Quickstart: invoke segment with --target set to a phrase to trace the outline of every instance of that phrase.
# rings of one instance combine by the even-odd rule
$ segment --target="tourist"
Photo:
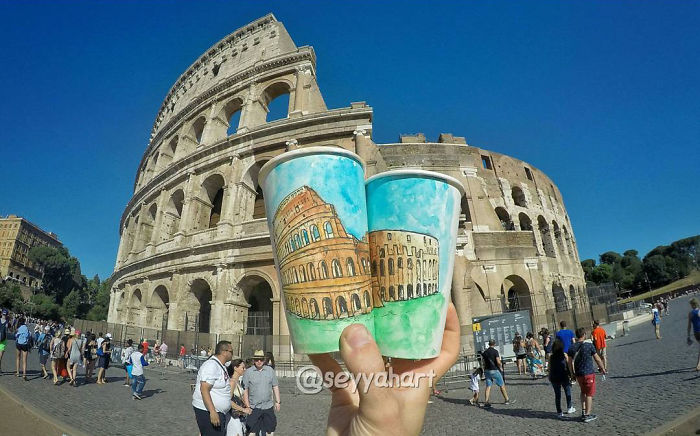
[[[246,422],[249,433],[256,435],[260,432],[267,434],[273,434],[276,428],[277,422],[275,413],[280,411],[281,403],[280,392],[277,378],[275,372],[271,367],[264,364],[266,359],[265,353],[261,350],[257,350],[253,355],[253,366],[247,369],[243,375],[242,384],[244,388],[244,403],[247,407],[252,409],[252,413],[247,417]]]
[[[469,401],[469,404],[479,406],[479,382],[482,375],[483,377],[483,370],[481,367],[477,367],[472,373],[469,378],[470,378],[470,389],[472,392],[472,397]]]
[[[81,351],[83,343],[79,336],[81,331],[77,330],[72,333],[67,343],[68,355],[67,367],[70,380],[69,384],[77,387],[77,370],[78,366],[81,362]]]
[[[50,355],[51,359],[51,365],[54,385],[58,385],[58,378],[61,372],[62,364],[64,360],[65,352],[65,344],[62,339],[61,334],[61,330],[57,329],[54,337],[51,343],[51,351]]]
[[[664,310],[664,316],[669,315],[668,304],[668,298],[662,298],[661,302]]]
[[[7,309],[3,309],[2,314],[0,318],[0,375],[2,375],[2,368],[1,370],[2,359],[6,346],[7,338],[9,335],[9,329],[10,325],[9,314]]]
[[[155,361],[157,365],[160,365],[161,363],[160,347],[160,343],[157,339],[155,342],[155,344],[153,350]]]
[[[149,352],[149,344],[148,340],[144,338],[144,339],[141,340],[141,345],[143,345],[143,354],[146,356],[148,356]]]
[[[143,368],[144,367],[149,365],[145,359],[143,353],[144,348],[142,344],[138,344],[138,351],[134,351],[132,350],[126,363],[132,367],[131,372],[133,381],[132,384],[132,398],[135,400],[141,400],[143,391],[146,381]]]
[[[518,370],[518,374],[522,375],[526,373],[526,366],[525,362],[526,358],[526,352],[523,339],[519,332],[516,332],[513,341],[512,340],[513,352],[516,357],[516,363]]]
[[[131,386],[130,371],[133,371],[133,368],[129,362],[131,356],[134,351],[132,339],[127,339],[127,347],[124,348],[121,353],[121,361],[125,371],[125,381],[124,386]]]
[[[598,355],[603,363],[603,367],[606,373],[608,372],[607,360],[606,341],[606,331],[600,326],[600,322],[598,320],[594,320],[593,326],[593,330],[591,334],[592,340],[595,347]],[[603,375],[603,380],[605,380],[605,375]]]
[[[185,365],[186,348],[185,348],[184,344],[181,344],[178,355],[180,367],[184,369]]]
[[[574,342],[574,332],[567,328],[567,323],[563,319],[560,323],[560,329],[555,336],[561,340],[563,344],[564,348],[564,353],[568,353],[569,346]]]
[[[225,365],[232,359],[233,353],[231,342],[227,341],[220,341],[216,346],[215,355],[204,362],[199,368],[192,399],[192,403],[196,420],[201,436],[220,435],[225,435],[226,416],[231,408],[231,388],[229,375]]]
[[[20,360],[22,365],[23,380],[28,381],[26,374],[27,356],[31,346],[31,334],[25,323],[25,318],[21,317],[18,321],[15,333],[16,349],[16,376],[20,378]]]
[[[564,349],[562,341],[558,339],[552,344],[552,353],[550,357],[549,368],[549,379],[555,392],[555,402],[557,413],[560,418],[564,417],[561,406],[561,390],[563,389],[565,393],[567,408],[567,414],[575,413],[576,409],[572,406],[571,387],[571,375],[568,368],[566,355],[563,350]]]
[[[570,373],[575,376],[581,391],[580,398],[582,406],[582,414],[581,421],[588,422],[595,420],[598,417],[592,413],[593,407],[593,399],[596,390],[595,377],[595,372],[593,366],[594,360],[600,371],[605,374],[603,364],[592,343],[585,342],[586,338],[585,328],[581,327],[576,330],[576,342],[570,346],[567,353],[569,357],[568,365]]]
[[[545,368],[547,370],[552,351],[553,343],[554,342],[547,328],[543,327],[540,332],[542,339],[542,345],[545,354],[544,359]]]
[[[269,366],[273,369],[275,369],[275,361],[273,353],[271,351],[267,351],[266,353],[265,351],[265,365]]]
[[[106,376],[106,371],[108,368],[110,363],[112,350],[111,343],[111,334],[107,333],[104,338],[101,345],[98,349],[97,353],[99,357],[98,362],[98,367],[97,384],[103,384],[107,383]]]
[[[52,337],[49,332],[50,328],[48,325],[43,328],[44,331],[39,335],[38,344],[38,349],[39,359],[41,367],[43,379],[47,379],[49,376],[46,366],[50,355],[51,347]]]
[[[227,416],[226,431],[226,436],[245,436],[245,426],[244,421],[246,416],[252,414],[252,409],[245,407],[243,400],[243,389],[240,381],[242,376],[246,369],[243,359],[234,359],[228,367],[228,373],[230,378],[230,382],[232,394],[231,401],[231,408],[230,412]]]
[[[659,304],[657,304],[653,306],[652,311],[652,320],[651,322],[654,327],[656,337],[657,341],[661,339],[660,330],[661,317],[660,312],[658,305]]]
[[[168,347],[165,341],[166,340],[163,340],[160,346],[160,353],[161,363],[165,366],[167,366],[167,357]]]
[[[103,337],[103,333],[101,331],[98,336],[97,341],[96,339],[98,349],[101,348],[102,343],[104,339]]]
[[[539,357],[543,354],[542,349],[532,332],[527,332],[525,346],[526,354],[526,360],[528,369],[531,374],[532,379],[536,378],[538,374],[542,374],[543,370],[543,364]]]
[[[692,345],[691,332],[691,326],[692,328],[695,340],[700,344],[700,304],[696,298],[692,298],[689,302],[691,309],[688,316],[687,339],[688,345]],[[700,372],[700,351],[699,349],[698,360],[695,370]]]
[[[85,377],[85,383],[90,382],[93,374],[95,365],[97,358],[97,346],[96,335],[93,333],[86,339],[86,343],[84,347]]]
[[[482,354],[484,365],[484,373],[486,381],[485,400],[484,407],[491,407],[490,400],[491,385],[495,384],[499,387],[505,401],[505,405],[512,404],[508,396],[502,374],[503,369],[501,359],[498,350],[495,349],[495,339],[490,339],[488,343],[489,346]]]

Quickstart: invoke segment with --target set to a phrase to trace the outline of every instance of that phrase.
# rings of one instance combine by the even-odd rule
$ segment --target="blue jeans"
[[[145,376],[143,375],[139,375],[133,376],[132,374],[132,393],[134,394],[141,395],[146,382]]]
[[[570,409],[572,407],[571,388],[571,383],[554,383],[553,381],[552,385],[555,392],[555,401],[557,413],[562,413],[561,404],[561,388],[563,388],[565,393],[567,405],[567,409]]]

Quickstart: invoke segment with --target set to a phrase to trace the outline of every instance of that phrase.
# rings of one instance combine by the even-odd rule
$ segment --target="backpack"
[[[44,352],[48,353],[50,350],[50,343],[52,338],[47,334],[45,334],[43,339],[40,342],[38,347],[40,352]]]
[[[52,353],[51,353],[53,358],[63,358],[65,354],[65,344],[62,340],[58,340],[53,346]]]
[[[7,338],[7,327],[8,323],[6,322],[4,323],[0,323],[0,342],[5,341]]]

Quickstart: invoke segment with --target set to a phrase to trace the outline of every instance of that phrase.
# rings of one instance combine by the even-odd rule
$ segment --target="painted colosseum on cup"
[[[144,153],[136,170],[132,196],[122,211],[119,226],[120,241],[113,274],[108,321],[157,330],[191,330],[195,319],[199,330],[231,335],[290,335],[281,288],[275,265],[258,174],[264,163],[288,150],[330,144],[357,153],[366,163],[366,177],[397,168],[423,168],[455,177],[465,186],[465,195],[461,198],[458,236],[454,247],[441,246],[441,256],[455,255],[454,274],[449,289],[459,315],[463,350],[473,350],[472,318],[516,310],[528,310],[534,330],[560,319],[583,320],[590,309],[572,225],[559,188],[545,173],[520,159],[468,144],[466,138],[445,133],[429,140],[423,134],[401,135],[396,142],[377,144],[373,139],[373,108],[363,101],[349,100],[345,107],[327,108],[317,80],[317,53],[308,45],[297,46],[283,24],[270,14],[242,26],[208,48],[177,77],[157,111]],[[288,340],[270,341],[275,356],[282,360],[290,358]],[[176,55],[166,49],[162,56]],[[437,126],[415,126],[432,130]],[[320,58],[334,55],[321,52]],[[371,95],[356,97],[371,100]]]
[[[326,203],[311,187],[303,186],[290,193],[279,205],[273,220],[279,268],[287,310],[296,316],[309,319],[333,320],[370,312],[373,306],[370,289],[369,249],[366,236],[361,239],[347,233],[332,204]]]

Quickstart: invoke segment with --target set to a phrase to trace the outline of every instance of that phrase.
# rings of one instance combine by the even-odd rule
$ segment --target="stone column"
[[[197,178],[193,171],[188,172],[188,178],[187,185],[184,192],[185,196],[183,200],[183,208],[178,231],[176,235],[181,237],[189,231],[193,227],[191,222],[194,218],[196,205],[193,200],[195,188],[194,187],[197,183]]]
[[[142,250],[144,248],[140,242],[140,238],[142,234],[143,222],[143,218],[146,204],[145,203],[141,203],[138,214],[134,218],[134,222],[138,216],[138,224],[134,230],[133,235],[133,240],[131,246],[130,255]]]
[[[167,197],[168,191],[163,187],[156,202],[157,206],[157,212],[153,230],[150,243],[152,245],[156,245],[163,240],[161,232],[162,232],[162,228],[164,216],[168,198]]]
[[[311,74],[310,65],[303,65],[296,67],[296,84],[294,90],[293,110],[289,114],[290,119],[300,117],[306,113],[304,109],[304,101],[307,93],[306,89],[308,85],[308,78]]]
[[[238,156],[234,154],[231,158],[231,162],[225,173],[225,183],[222,202],[222,208],[220,220],[217,226],[218,230],[219,236],[229,236],[233,235],[234,219],[234,211],[235,195],[237,191],[235,184],[232,182],[234,179],[234,170],[235,164],[238,160]]]
[[[250,86],[241,110],[241,113],[237,133],[243,133],[248,132],[251,128],[255,126],[254,117],[254,113],[256,109],[255,105],[257,104],[257,88],[254,82]]]

